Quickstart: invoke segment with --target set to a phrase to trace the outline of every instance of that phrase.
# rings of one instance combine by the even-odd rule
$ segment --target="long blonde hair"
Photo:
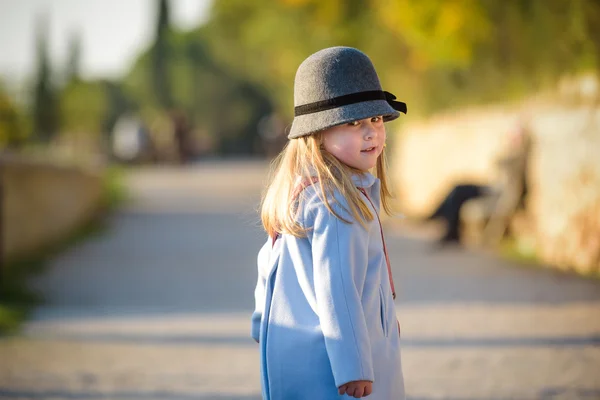
[[[306,236],[306,230],[296,222],[295,199],[292,198],[299,177],[303,178],[314,176],[318,179],[316,185],[318,194],[330,212],[345,223],[350,223],[333,210],[330,200],[337,189],[346,200],[349,207],[347,211],[355,220],[364,225],[374,217],[367,206],[362,200],[359,190],[355,187],[351,177],[353,173],[362,172],[342,163],[322,147],[322,132],[289,141],[283,150],[272,162],[269,181],[261,203],[261,218],[264,229],[272,238],[278,233],[286,233],[299,237]],[[377,159],[376,170],[376,175],[381,181],[380,191],[382,207],[388,215],[392,215],[391,200],[392,196],[390,191],[386,173],[387,165],[384,151]]]

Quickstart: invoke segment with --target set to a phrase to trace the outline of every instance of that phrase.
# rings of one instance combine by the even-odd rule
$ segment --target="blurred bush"
[[[27,139],[27,132],[25,126],[26,122],[21,112],[0,86],[0,148],[18,148],[22,146]]]

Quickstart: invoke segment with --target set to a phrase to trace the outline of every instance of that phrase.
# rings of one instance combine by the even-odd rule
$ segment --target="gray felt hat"
[[[318,51],[307,58],[299,67],[295,76],[294,95],[295,115],[288,138],[293,139],[308,135],[341,124],[381,115],[385,122],[398,118],[400,112],[407,113],[406,104],[394,100],[396,96],[382,90],[380,82],[374,67],[367,55],[356,49],[348,47],[332,47]]]

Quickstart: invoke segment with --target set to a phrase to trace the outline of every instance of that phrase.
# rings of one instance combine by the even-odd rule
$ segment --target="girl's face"
[[[330,128],[323,132],[323,145],[325,149],[343,163],[349,166],[363,171],[367,171],[374,167],[380,154],[382,153],[386,138],[386,133],[382,116],[377,116],[337,126]]]

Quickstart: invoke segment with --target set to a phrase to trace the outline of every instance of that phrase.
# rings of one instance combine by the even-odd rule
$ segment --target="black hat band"
[[[299,116],[337,108],[343,106],[367,101],[378,100],[386,100],[390,106],[396,110],[405,114],[407,113],[407,105],[403,102],[395,101],[396,96],[389,92],[376,90],[374,91],[367,91],[354,93],[337,97],[330,99],[307,104],[295,107],[294,112],[296,117]]]

